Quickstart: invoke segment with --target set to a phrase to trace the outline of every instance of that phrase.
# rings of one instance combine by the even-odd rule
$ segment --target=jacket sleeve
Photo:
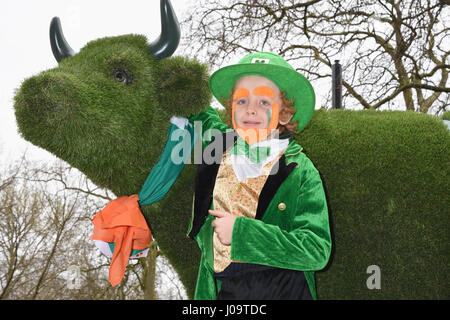
[[[232,260],[303,271],[316,271],[324,268],[328,261],[331,249],[331,240],[329,228],[328,212],[324,190],[319,174],[309,160],[305,165],[303,176],[297,195],[297,206],[291,221],[292,226],[289,232],[282,229],[276,225],[268,224],[262,221],[244,217],[236,218],[232,233],[231,250],[231,256]]]
[[[211,143],[211,138],[217,134],[224,133],[232,129],[224,123],[214,108],[210,106],[210,107],[203,111],[197,114],[191,115],[188,119],[191,124],[194,128],[195,135],[201,135],[202,146],[203,150],[210,141]]]

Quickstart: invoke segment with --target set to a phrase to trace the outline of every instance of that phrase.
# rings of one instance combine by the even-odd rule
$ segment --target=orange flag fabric
[[[151,232],[140,209],[138,202],[139,198],[137,194],[133,195],[120,197],[108,203],[105,208],[97,213],[93,218],[94,230],[91,240],[101,240],[106,242],[115,243],[114,250],[109,270],[109,281],[113,287],[120,283],[124,275],[129,258],[132,249],[142,250],[148,247],[152,238]]]

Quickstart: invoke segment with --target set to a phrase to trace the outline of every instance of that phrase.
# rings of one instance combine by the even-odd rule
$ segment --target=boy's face
[[[280,91],[274,83],[268,79],[257,75],[251,75],[239,78],[236,83],[233,97],[234,123],[235,127],[246,129],[252,128],[261,129],[269,128],[275,129],[278,124],[279,109],[281,105]]]

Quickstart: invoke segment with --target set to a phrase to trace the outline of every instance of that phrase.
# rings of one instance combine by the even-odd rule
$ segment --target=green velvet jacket
[[[231,260],[282,268],[303,271],[312,297],[316,299],[314,272],[323,269],[327,264],[331,250],[331,241],[327,206],[325,194],[319,173],[310,160],[302,151],[302,147],[292,139],[283,155],[275,166],[279,170],[269,176],[260,194],[255,219],[244,217],[236,218],[232,233],[231,250]],[[215,300],[222,283],[214,277],[213,258],[213,228],[210,223],[216,218],[206,212],[213,207],[212,194],[215,180],[220,163],[198,165],[198,169],[191,221],[187,236],[196,240],[202,253],[194,299]],[[225,137],[236,133],[223,123],[214,108],[209,109],[188,119],[192,122],[202,121],[203,131],[212,128],[218,129],[223,135],[223,151],[234,141]],[[202,139],[203,146],[209,145],[208,139]]]

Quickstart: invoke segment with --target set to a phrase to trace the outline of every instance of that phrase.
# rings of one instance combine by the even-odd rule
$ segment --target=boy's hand
[[[230,213],[222,211],[214,210],[209,210],[210,214],[217,218],[212,222],[212,226],[217,234],[219,239],[222,244],[227,245],[231,245],[231,241],[233,228],[236,216]]]

